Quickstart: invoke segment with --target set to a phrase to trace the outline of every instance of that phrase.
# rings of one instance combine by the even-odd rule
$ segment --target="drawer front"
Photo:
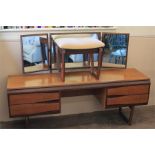
[[[112,97],[108,97],[107,100],[107,106],[114,105],[127,105],[142,104],[147,104],[149,96],[148,94],[143,94],[141,95],[134,95],[124,96]]]
[[[147,85],[136,85],[134,86],[128,86],[113,88],[109,88],[107,91],[107,95],[110,96],[125,95],[132,95],[136,94],[134,95],[143,94],[148,94],[149,92],[149,87],[151,86]]]
[[[59,113],[60,111],[60,103],[54,102],[56,103],[52,102],[54,103],[47,103],[31,104],[15,105],[10,106],[10,115],[13,116],[21,116],[34,115],[38,114],[51,112],[54,113]]]
[[[9,95],[9,101],[10,105],[26,104],[37,103],[45,102],[49,102],[53,100],[59,100],[60,98],[60,93],[56,92],[55,93],[51,92],[53,93],[49,92],[48,93],[42,92],[44,93],[33,93],[17,94],[13,94]]]

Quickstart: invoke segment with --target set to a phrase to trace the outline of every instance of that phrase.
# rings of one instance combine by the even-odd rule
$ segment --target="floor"
[[[97,112],[83,114],[63,116],[58,116],[30,119],[28,126],[25,126],[25,121],[21,120],[10,122],[6,122],[0,123],[0,128],[5,129],[22,129],[26,128],[33,129],[154,129],[155,127],[155,106],[141,106],[135,108],[134,116],[132,125],[130,126],[122,119],[118,113],[118,109],[115,109]],[[128,109],[124,109],[125,114],[128,115]]]

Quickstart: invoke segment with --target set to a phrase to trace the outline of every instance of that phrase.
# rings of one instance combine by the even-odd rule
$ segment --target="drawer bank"
[[[101,71],[99,81],[88,73],[90,72],[70,72],[66,73],[65,82],[62,82],[58,73],[34,75],[16,75],[8,77],[7,87],[8,99],[9,113],[10,117],[28,117],[34,115],[46,114],[53,113],[51,114],[61,113],[61,98],[64,97],[86,95],[94,95],[99,101],[103,105],[101,110],[109,108],[118,107],[120,115],[130,124],[132,123],[133,114],[135,106],[148,104],[150,88],[150,79],[139,71],[133,68],[129,68],[127,69],[110,69]],[[123,115],[122,108],[126,106],[130,108],[130,114],[128,119]]]

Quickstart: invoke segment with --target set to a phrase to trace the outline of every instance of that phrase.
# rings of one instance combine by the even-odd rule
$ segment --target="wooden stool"
[[[59,65],[61,64],[60,68],[61,76],[62,81],[65,81],[65,55],[76,54],[82,54],[85,56],[87,53],[88,55],[90,60],[91,74],[95,76],[97,80],[98,78],[99,80],[100,72],[100,68],[102,67],[103,53],[103,47],[106,45],[95,37],[87,36],[79,36],[79,33],[78,36],[74,35],[73,36],[66,34],[66,35],[64,34],[63,36],[59,37],[52,36],[54,42],[57,48],[56,47],[57,59],[57,64]],[[94,64],[94,53],[98,53],[98,65],[95,69]]]

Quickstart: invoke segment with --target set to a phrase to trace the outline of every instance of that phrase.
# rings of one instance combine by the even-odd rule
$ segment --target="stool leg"
[[[94,72],[94,59],[93,52],[90,52],[90,58],[91,70],[92,75]]]
[[[64,83],[65,79],[65,50],[62,50],[61,55],[61,79]]]
[[[54,63],[56,63],[56,46],[54,42],[53,45],[53,49],[54,59]]]
[[[103,49],[101,48],[99,49],[98,58],[98,67],[97,76],[98,80],[100,76],[100,71],[102,66],[103,56]]]
[[[60,59],[59,55],[60,57],[59,49],[60,48],[56,47],[55,58],[56,61],[55,61],[57,69],[59,69],[60,65],[59,67],[60,63]]]
[[[91,70],[91,74],[94,75],[97,80],[99,80],[101,67],[102,67],[103,55],[103,50],[101,47],[98,52],[98,65],[95,69],[94,64],[94,58],[93,51],[90,51],[89,55],[90,57]]]

